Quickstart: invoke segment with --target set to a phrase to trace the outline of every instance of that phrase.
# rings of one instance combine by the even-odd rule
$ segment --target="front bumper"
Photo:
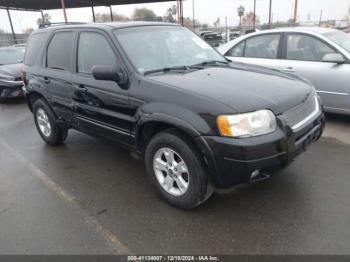
[[[23,83],[22,81],[18,81],[4,82],[0,81],[0,98],[7,98],[5,99],[12,98],[19,98],[24,96],[23,89],[22,91]]]
[[[212,181],[217,188],[226,188],[238,184],[249,183],[253,172],[258,169],[260,172],[269,174],[286,166],[290,163],[312,143],[320,138],[324,129],[325,119],[324,114],[321,112],[315,119],[298,130],[294,131],[289,127],[284,125],[280,120],[280,127],[274,132],[267,135],[256,137],[240,139],[212,136],[202,137],[209,148],[210,153],[206,155],[207,160],[211,156],[213,160],[211,167],[216,171],[212,177]]]

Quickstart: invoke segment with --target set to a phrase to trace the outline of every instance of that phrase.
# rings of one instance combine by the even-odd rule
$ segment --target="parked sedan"
[[[205,41],[211,46],[214,47],[219,47],[222,43],[223,45],[224,41],[222,35],[220,33],[212,32],[206,32],[208,33],[201,34],[201,38]]]
[[[0,102],[4,102],[5,100],[22,97],[23,93],[22,89],[23,83],[20,76],[20,73],[22,66],[23,59],[25,51],[25,48],[21,47],[10,47],[6,48],[0,48]]]
[[[269,67],[298,75],[312,82],[323,102],[326,111],[331,112],[350,115],[350,35],[338,30],[326,28],[309,28],[301,27],[299,28],[293,28],[268,30],[244,36],[238,39],[232,41],[220,47],[219,51],[231,60],[241,62]]]

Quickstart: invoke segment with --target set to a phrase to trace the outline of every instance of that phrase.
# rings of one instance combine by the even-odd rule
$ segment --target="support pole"
[[[45,17],[43,11],[44,10],[40,10],[42,18],[42,23],[45,23]]]
[[[272,0],[270,0],[269,9],[269,25],[271,29],[272,27]]]
[[[183,0],[180,0],[181,14],[181,24],[183,27],[184,23],[183,8]]]
[[[196,32],[196,28],[195,15],[195,0],[192,0],[193,15],[193,31]]]
[[[110,10],[110,15],[112,23],[114,21],[113,16],[112,6],[109,6]]]
[[[297,23],[297,19],[298,5],[298,0],[295,0],[294,16],[294,19],[293,20],[295,25]]]
[[[323,10],[320,11],[319,25],[320,26],[321,26],[322,20]]]
[[[254,0],[254,8],[253,23],[253,29],[255,29],[256,25],[256,0]]]
[[[225,27],[226,39],[226,43],[230,41],[229,40],[230,35],[228,31],[228,24],[227,15],[225,18]]]
[[[6,11],[7,10],[8,17],[10,24],[12,34],[13,38],[15,44],[17,44],[17,41],[16,36],[14,30],[12,21],[9,9],[7,7]]]
[[[93,18],[93,22],[96,22],[94,8],[93,1],[91,1],[91,5]]]
[[[65,22],[66,24],[68,21],[66,11],[65,5],[65,1],[63,0],[61,0],[61,6],[63,11]]]

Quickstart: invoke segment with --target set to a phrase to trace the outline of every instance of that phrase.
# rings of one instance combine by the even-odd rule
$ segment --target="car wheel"
[[[213,188],[208,180],[207,173],[200,157],[200,154],[192,144],[192,142],[179,132],[172,130],[157,134],[150,142],[147,147],[145,157],[145,162],[148,176],[155,189],[165,201],[174,206],[184,209],[192,209],[208,199],[213,192]]]
[[[68,130],[59,126],[56,122],[56,117],[52,110],[48,105],[43,99],[39,99],[33,104],[33,109],[35,124],[40,135],[45,142],[50,145],[58,145],[63,143],[67,137],[68,133]]]

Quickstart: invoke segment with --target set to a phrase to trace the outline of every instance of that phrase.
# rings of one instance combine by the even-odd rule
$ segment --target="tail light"
[[[26,76],[26,71],[25,73],[23,66],[20,71],[20,77],[24,84],[25,85],[29,84],[28,83]]]

